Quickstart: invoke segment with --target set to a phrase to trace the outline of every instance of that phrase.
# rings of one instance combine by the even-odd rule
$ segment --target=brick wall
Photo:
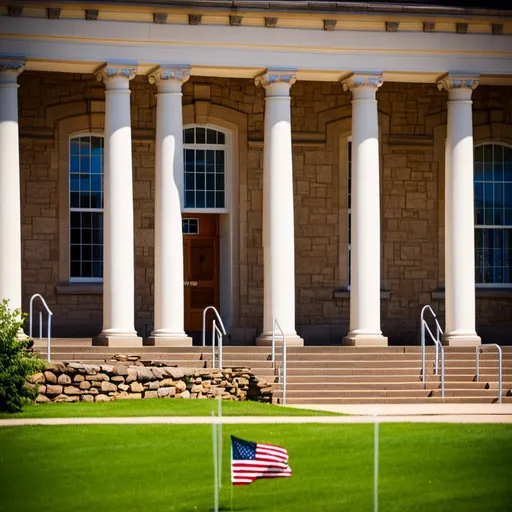
[[[431,294],[443,285],[443,166],[439,156],[438,131],[446,123],[446,95],[433,85],[384,83],[378,94],[380,116],[382,163],[382,268],[383,288],[390,291],[389,298],[382,301],[383,332],[395,343],[416,343],[419,312],[423,304],[432,302]],[[350,116],[350,93],[343,92],[340,84],[300,82],[292,87],[293,162],[294,166],[297,323],[300,331],[309,341],[338,341],[348,328],[349,298],[334,298],[334,292],[345,285],[347,270],[339,251],[346,251],[346,226],[339,222],[345,207],[346,168],[339,161],[339,148],[333,141],[341,135],[333,128],[339,120]],[[20,116],[21,134],[23,289],[25,307],[32,293],[43,292],[54,310],[56,334],[94,335],[101,329],[101,295],[58,294],[55,287],[63,281],[61,255],[62,229],[59,220],[67,207],[59,193],[63,175],[59,165],[59,119],[85,114],[92,117],[104,98],[104,86],[87,75],[25,72],[20,75]],[[194,78],[184,84],[184,106],[199,101],[230,108],[247,115],[248,145],[243,148],[246,158],[247,188],[241,188],[240,209],[244,208],[247,227],[242,243],[247,272],[240,271],[239,317],[233,319],[235,326],[261,328],[263,309],[262,192],[264,91],[249,80]],[[136,325],[143,336],[152,322],[153,312],[154,161],[155,89],[141,76],[131,82],[135,232]],[[475,139],[505,136],[505,123],[512,124],[512,99],[507,88],[481,87],[475,91]],[[477,300],[479,329],[488,336],[506,332],[512,317],[512,300],[494,298]],[[442,300],[436,305],[442,312]]]

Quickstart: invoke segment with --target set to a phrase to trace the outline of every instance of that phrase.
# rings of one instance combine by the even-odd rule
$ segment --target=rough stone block
[[[46,387],[46,393],[49,395],[59,395],[62,393],[63,389],[64,388],[60,385],[52,385],[48,384]]]
[[[104,392],[117,391],[117,385],[111,382],[103,381],[101,384],[101,391]]]

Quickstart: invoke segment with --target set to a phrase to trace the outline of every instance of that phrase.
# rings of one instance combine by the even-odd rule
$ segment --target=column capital
[[[95,73],[97,81],[103,81],[107,89],[129,89],[128,82],[135,77],[137,70],[137,64],[121,63],[107,63],[99,68]]]
[[[292,69],[271,69],[267,68],[267,70],[259,75],[255,77],[255,84],[267,87],[277,83],[289,85],[287,86],[291,87],[296,81],[296,70]]]
[[[22,59],[8,58],[2,58],[0,61],[0,84],[2,85],[13,84],[11,85],[17,84],[17,76],[25,69],[26,60]]]
[[[190,67],[186,66],[158,66],[151,71],[148,75],[148,80],[150,84],[156,84],[159,91],[166,92],[180,92],[182,86],[190,77]]]
[[[374,91],[375,93],[378,88],[382,86],[383,82],[383,76],[379,73],[369,74],[371,73],[355,73],[347,78],[342,80],[343,90],[345,91],[349,90],[353,92],[358,89],[366,88]]]
[[[454,73],[445,75],[438,80],[437,85],[439,90],[444,89],[449,92],[455,89],[465,89],[470,92],[476,88],[479,84],[479,75],[459,74],[452,74]]]

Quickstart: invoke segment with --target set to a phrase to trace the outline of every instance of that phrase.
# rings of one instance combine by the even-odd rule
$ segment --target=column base
[[[383,336],[380,334],[371,334],[359,333],[355,334],[349,332],[342,340],[342,345],[347,346],[360,346],[375,347],[388,346],[388,338]]]
[[[174,336],[151,336],[144,340],[144,345],[147,346],[170,347],[188,347],[192,346],[192,338],[183,333],[182,335]]]
[[[92,345],[97,346],[120,347],[120,348],[127,347],[142,347],[143,343],[142,338],[135,335],[131,336],[107,335],[101,334],[92,338]]]
[[[300,347],[304,346],[304,340],[300,336],[296,335],[286,335],[286,347]],[[256,346],[272,346],[272,333],[262,333],[256,340]],[[281,336],[276,336],[276,346],[282,346],[282,341]]]
[[[442,339],[442,343],[444,346],[459,347],[474,347],[482,343],[481,339],[476,333],[473,335],[459,335],[452,333],[444,333]]]

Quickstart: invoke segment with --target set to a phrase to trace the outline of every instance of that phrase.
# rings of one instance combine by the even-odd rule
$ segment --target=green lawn
[[[92,417],[165,416],[210,416],[212,410],[217,410],[217,400],[147,399],[149,400],[121,400],[112,402],[96,403],[60,403],[29,405],[25,406],[23,412],[14,414],[0,413],[0,419],[21,418]],[[322,416],[329,415],[334,413],[282,407],[250,401],[244,402],[223,401],[223,416]]]
[[[211,430],[208,426],[148,425],[51,426],[0,428],[0,491],[2,510],[21,512],[54,512],[211,511],[213,502]],[[372,511],[373,481],[373,425],[309,425],[256,425],[224,426],[223,474],[224,484],[220,495],[221,511],[231,511],[231,491],[233,491],[233,511],[361,512]],[[512,510],[512,427],[508,425],[384,424],[380,426],[380,512],[459,512],[503,512]],[[258,481],[249,486],[232,488],[229,484],[229,433],[253,441],[275,443],[288,448],[293,475],[290,479]]]

